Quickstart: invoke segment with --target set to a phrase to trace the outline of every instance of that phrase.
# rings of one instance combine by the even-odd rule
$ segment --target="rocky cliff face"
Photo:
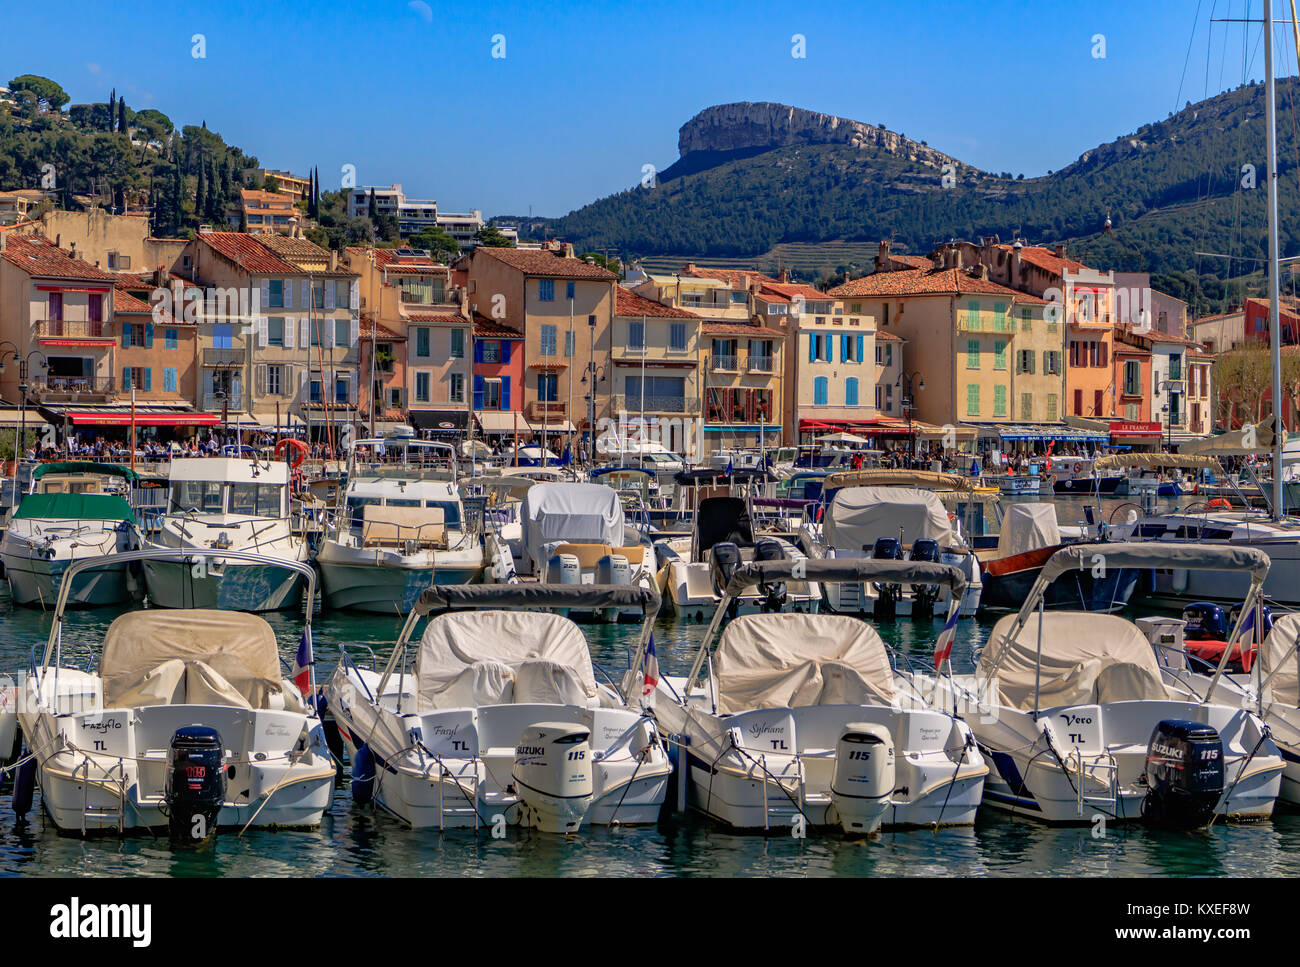
[[[682,157],[697,151],[718,151],[820,144],[845,144],[861,147],[875,146],[912,161],[936,167],[951,163],[961,170],[971,168],[957,159],[883,128],[826,114],[768,102],[741,102],[706,108],[681,127],[679,134],[679,150]]]

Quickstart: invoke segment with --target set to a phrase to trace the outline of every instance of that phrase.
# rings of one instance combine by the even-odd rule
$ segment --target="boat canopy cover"
[[[99,494],[37,494],[25,495],[13,517],[17,519],[38,519],[128,521],[134,524],[136,519],[126,500],[119,495]]]
[[[526,547],[535,560],[540,560],[548,543],[586,543],[619,546],[624,545],[624,513],[620,497],[616,490],[599,484],[560,482],[537,484],[529,489],[522,504],[521,517],[524,522]]]
[[[114,464],[106,464],[87,461],[44,462],[33,469],[32,474],[33,480],[38,480],[49,474],[61,474],[86,473],[117,477],[134,484],[139,481],[139,475],[129,468]]]
[[[1215,457],[1184,454],[1154,453],[1129,453],[1102,456],[1094,460],[1092,468],[1095,475],[1110,470],[1137,469],[1183,469],[1196,470],[1205,469],[1224,472]]]
[[[751,521],[745,501],[739,497],[719,496],[704,498],[700,502],[697,514],[698,550],[700,560],[707,561],[710,550],[716,543],[730,541],[741,547],[752,547],[754,543]]]
[[[1181,450],[1184,455],[1206,455],[1213,456],[1259,454],[1269,453],[1275,445],[1274,435],[1275,421],[1273,416],[1269,415],[1254,425],[1197,440],[1193,440],[1181,445]],[[1283,441],[1287,440],[1287,433],[1283,429]]]
[[[806,581],[810,583],[859,583],[878,581],[887,583],[939,585],[951,587],[955,596],[960,597],[966,586],[965,578],[960,569],[952,565],[933,562],[844,557],[840,558],[766,561],[743,564],[734,572],[726,590],[734,596],[755,585],[794,581]]]
[[[886,651],[875,628],[855,618],[822,614],[777,613],[741,616],[732,622],[723,634],[714,660],[718,693],[718,711],[726,715],[762,708],[784,708],[816,705],[892,703],[895,695],[894,673]]]
[[[1261,584],[1269,571],[1270,560],[1263,551],[1252,547],[1154,542],[1126,542],[1082,544],[1067,546],[1056,552],[1043,567],[1040,579],[1048,583],[1067,571],[1090,568],[1102,563],[1108,568],[1167,568],[1199,570],[1247,571]],[[1099,555],[1104,559],[1100,563],[1096,559]]]
[[[1058,545],[1062,543],[1055,507],[1051,502],[1013,504],[1007,510],[998,542],[998,557],[1003,558]]]
[[[833,473],[826,475],[823,486],[826,491],[849,487],[916,487],[926,489],[951,490],[969,493],[973,486],[972,479],[955,474],[903,469],[863,469]]]
[[[636,585],[602,585],[590,584],[564,585],[519,582],[509,584],[435,585],[421,592],[414,609],[421,614],[447,610],[479,608],[555,608],[570,607],[593,610],[599,609],[640,607],[649,616],[656,614],[660,606],[660,596],[656,588]]]
[[[510,611],[469,611],[444,614],[431,618],[420,640],[414,664],[419,708],[423,710],[521,702],[584,704],[598,693],[587,642],[580,629],[565,617],[553,613]]]
[[[946,510],[940,498],[931,491],[902,487],[851,487],[838,490],[825,516],[824,532],[826,543],[831,547],[845,549],[870,548],[878,537],[900,538],[903,544],[910,545],[918,539],[935,539],[942,548],[955,545],[957,541]]]
[[[115,619],[105,634],[100,666],[105,707],[133,707],[152,704],[217,704],[267,708],[270,695],[283,691],[276,636],[268,623],[259,616],[240,612],[202,609],[182,610],[153,609],[128,612]]]
[[[1272,675],[1267,687],[1272,691],[1272,701],[1291,707],[1300,707],[1300,669],[1297,665],[1297,645],[1300,641],[1300,613],[1292,613],[1277,619],[1264,643],[1261,655],[1262,669],[1265,676]]]
[[[1039,708],[1124,701],[1164,699],[1169,697],[1150,642],[1133,623],[1114,615],[1084,612],[1042,612],[1030,616],[1014,640],[1008,637],[1018,616],[1006,615],[997,622],[979,659],[980,674],[987,677],[995,668],[1000,704],[1024,711],[1035,709],[1035,682],[1040,679]],[[1042,620],[1041,680],[1038,665],[1039,626]]]

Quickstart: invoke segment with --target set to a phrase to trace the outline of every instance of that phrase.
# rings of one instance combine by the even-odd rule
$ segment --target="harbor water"
[[[729,832],[699,816],[667,814],[656,827],[588,828],[570,839],[512,828],[499,840],[487,830],[413,831],[384,813],[353,805],[347,783],[342,782],[318,831],[223,831],[209,853],[172,852],[165,837],[136,834],[82,839],[59,836],[36,805],[23,822],[14,819],[7,790],[0,798],[0,876],[181,876],[194,877],[619,875],[624,876],[934,876],[1217,876],[1300,875],[1300,813],[1279,813],[1271,821],[1252,825],[1215,824],[1207,830],[1185,833],[1116,826],[1055,828],[983,809],[974,828],[903,831],[852,841],[832,832],[813,831],[801,840],[780,829],[766,837]],[[400,619],[332,612],[319,615],[314,625],[317,682],[324,682],[334,669],[341,644],[370,647],[381,664],[400,628]],[[7,589],[0,590],[0,673],[17,674],[43,649],[53,617],[49,612],[12,606]],[[655,628],[656,651],[664,674],[685,674],[706,627],[661,616]],[[117,609],[70,611],[63,639],[64,664],[89,663]],[[595,662],[615,677],[623,670],[636,625],[584,625]],[[879,626],[883,639],[902,654],[928,660],[939,623],[902,620]],[[956,671],[970,670],[975,650],[986,640],[993,622],[981,618],[960,623],[953,656]],[[286,660],[292,660],[301,630],[301,617],[285,612],[268,616]],[[1078,523],[1080,500],[1057,501],[1062,524]],[[363,666],[371,660],[362,647],[350,651]],[[1124,501],[1103,501],[1104,515]]]

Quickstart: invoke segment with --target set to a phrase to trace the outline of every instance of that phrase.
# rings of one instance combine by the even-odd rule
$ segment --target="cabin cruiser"
[[[880,828],[972,824],[988,770],[966,722],[928,697],[935,692],[935,675],[897,671],[877,631],[869,624],[852,617],[822,614],[773,613],[744,615],[729,621],[712,647],[732,602],[751,588],[803,580],[828,588],[837,583],[941,584],[950,603],[960,603],[965,580],[959,569],[942,563],[853,558],[800,561],[779,560],[747,563],[735,571],[686,677],[659,676],[643,645],[627,674],[625,694],[644,681],[654,683],[647,697],[677,752],[679,802],[737,829],[789,829],[792,824],[837,827],[848,835],[869,834]],[[950,634],[957,621],[954,606],[943,634]]]
[[[654,587],[653,552],[648,543],[626,543],[627,530],[622,501],[616,491],[600,484],[559,482],[537,484],[529,489],[520,508],[520,522],[517,527],[522,536],[524,556],[505,579],[510,563],[496,550],[486,579],[506,583],[520,573],[549,584],[588,584]],[[621,616],[615,610],[583,615],[593,620],[616,621]],[[623,616],[635,621],[640,613],[631,610]],[[493,547],[500,548],[505,541],[498,541]]]
[[[434,584],[464,584],[482,580],[484,549],[475,529],[468,525],[456,477],[454,448],[446,444],[408,440],[404,450],[431,450],[450,458],[450,470],[427,465],[427,461],[360,464],[354,459],[358,448],[384,442],[363,439],[353,445],[342,512],[337,515],[317,554],[327,607],[392,615],[408,613],[421,592]]]
[[[120,481],[129,488],[136,475],[127,468],[104,464],[45,463],[33,470],[33,492],[24,497],[12,514],[0,544],[0,556],[15,604],[49,609],[54,606],[64,571],[71,562],[140,548],[142,540],[132,508],[121,492],[112,492],[106,481]],[[72,606],[99,606],[121,604],[139,589],[137,579],[122,563],[81,573],[68,599]]]
[[[775,535],[754,535],[749,511],[745,499],[729,496],[715,496],[702,499],[696,513],[694,530],[690,536],[659,540],[653,545],[660,570],[660,582],[677,615],[699,621],[712,617],[735,570],[744,564],[756,561],[785,560],[806,560],[806,555],[791,540]],[[733,613],[773,612],[778,611],[817,612],[822,594],[817,586],[804,581],[775,584],[749,588],[733,599]]]
[[[509,585],[435,586],[423,592],[409,616],[383,672],[362,670],[344,656],[325,691],[352,763],[354,798],[373,802],[415,828],[480,827],[501,822],[569,835],[588,825],[655,823],[665,798],[671,766],[653,716],[627,707],[623,694],[597,680],[584,634],[559,611],[635,611],[642,620],[641,639],[648,639],[660,600],[653,587],[516,583]],[[417,623],[429,616],[419,641],[412,641]]]
[[[1007,509],[996,550],[977,551],[982,573],[981,608],[988,610],[1018,610],[1047,561],[1066,543],[1062,538],[1055,505],[1048,503],[1015,503]],[[1140,572],[1119,568],[1101,570],[1087,569],[1073,573],[1068,579],[1053,583],[1046,593],[1046,607],[1111,613],[1123,609],[1128,603],[1138,583]],[[1096,545],[1098,553],[1104,553],[1105,545]]]
[[[1090,456],[1062,454],[1051,456],[1048,461],[1048,475],[1054,494],[1069,495],[1113,495],[1127,477],[1120,473],[1101,474],[1093,465],[1094,461]]]
[[[982,590],[979,565],[974,553],[952,520],[940,497],[933,490],[912,486],[850,486],[854,478],[876,476],[887,472],[869,471],[864,474],[834,474],[825,480],[825,491],[832,496],[821,521],[807,520],[801,529],[799,541],[811,559],[871,558],[938,562],[955,565],[966,577],[959,611],[960,617],[973,617],[978,609]],[[881,618],[896,615],[921,617],[946,610],[948,589],[944,586],[876,584],[858,586],[849,583],[823,589],[823,604],[835,613],[850,614],[870,612]],[[939,478],[945,487],[970,489],[967,479],[950,475],[903,472],[886,479]]]
[[[213,561],[288,568],[305,584],[308,603],[296,679],[283,676],[275,632],[260,616],[215,609],[139,610],[119,615],[104,634],[96,672],[64,665],[64,610],[80,571],[108,561],[87,559],[72,564],[65,575],[43,659],[24,682],[19,718],[45,809],[61,833],[81,834],[170,828],[173,841],[188,845],[208,838],[220,827],[316,827],[330,803],[335,771],[318,715],[311,705],[311,607],[316,582],[310,566],[242,552],[150,549],[119,553],[126,562]]]
[[[256,557],[249,560],[210,558],[192,565],[177,557],[144,561],[144,571],[150,604],[170,608],[207,608],[256,612],[297,608],[301,599],[301,573],[287,564],[307,562],[310,551],[306,538],[292,530],[289,514],[289,466],[286,462],[213,457],[209,458],[180,458],[170,461],[168,507],[149,546],[175,550],[227,550],[252,552]]]
[[[1203,825],[1216,815],[1244,820],[1271,816],[1280,787],[1284,761],[1262,718],[1234,703],[1205,701],[1183,680],[1161,667],[1147,637],[1134,623],[1120,616],[1078,611],[1045,611],[1046,590],[1057,577],[1098,566],[1096,545],[1075,545],[1058,550],[1046,563],[1018,613],[1005,616],[994,626],[973,674],[945,680],[941,685],[966,691],[986,713],[970,718],[981,749],[995,767],[985,787],[985,800],[994,806],[1054,823],[1088,823],[1098,814],[1110,821],[1155,820],[1190,826]],[[1245,570],[1251,582],[1247,602],[1253,601],[1269,569],[1261,551],[1198,545],[1170,547],[1139,543],[1115,543],[1104,546],[1102,568],[1146,568],[1171,565],[1198,570]],[[1208,763],[1207,771],[1174,769],[1170,763],[1183,757],[1187,763]]]

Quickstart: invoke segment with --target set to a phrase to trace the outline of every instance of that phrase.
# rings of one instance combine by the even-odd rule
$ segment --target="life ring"
[[[305,442],[292,438],[283,438],[275,444],[274,452],[281,457],[281,451],[292,448],[295,453],[296,459],[291,459],[285,454],[282,458],[289,462],[292,470],[298,468],[304,461],[309,451]]]
[[[1071,472],[1076,475],[1080,474],[1082,470],[1083,466],[1081,461],[1075,461],[1071,468]]]
[[[1230,501],[1221,497],[1217,497],[1212,499],[1208,502],[1207,507],[1211,509],[1222,509],[1231,507]]]

